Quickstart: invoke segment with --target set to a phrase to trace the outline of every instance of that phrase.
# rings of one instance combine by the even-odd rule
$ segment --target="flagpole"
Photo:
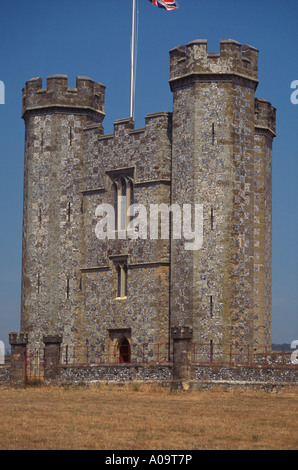
[[[131,45],[131,71],[130,92],[130,116],[133,120],[134,118],[134,110],[135,88],[135,43],[136,21],[136,0],[133,0],[132,11],[132,24]]]

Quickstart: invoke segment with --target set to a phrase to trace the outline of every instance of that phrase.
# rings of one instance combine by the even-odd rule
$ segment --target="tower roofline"
[[[47,87],[42,89],[42,78],[38,77],[33,78],[27,81],[23,91],[23,95],[22,118],[29,111],[41,111],[47,108],[60,108],[60,112],[62,108],[75,108],[81,110],[90,110],[100,115],[102,120],[105,114],[104,111],[105,86],[100,83],[93,80],[88,77],[80,76],[76,76],[76,88],[68,88],[68,79],[67,75],[56,74],[47,77]]]
[[[185,45],[181,45],[175,48],[170,51],[170,85],[172,90],[175,83],[180,83],[182,78],[184,80],[196,77],[209,78],[214,80],[214,76],[229,79],[233,76],[237,76],[243,79],[249,80],[255,83],[255,87],[257,87],[258,81],[258,49],[247,44],[243,45],[233,39],[220,40],[220,53],[209,53],[207,50],[207,40],[203,39],[197,39]]]

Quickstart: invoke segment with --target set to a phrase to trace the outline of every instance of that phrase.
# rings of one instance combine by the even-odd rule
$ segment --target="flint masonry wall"
[[[254,358],[262,363],[238,364],[225,364],[213,362],[212,364],[193,364],[191,358],[193,353],[191,346],[192,330],[185,328],[174,328],[173,333],[173,363],[140,364],[135,363],[127,364],[65,364],[60,360],[62,338],[58,336],[47,336],[43,338],[44,344],[44,376],[38,372],[37,380],[42,380],[45,385],[53,383],[64,385],[110,384],[144,383],[157,383],[172,390],[207,389],[218,386],[250,388],[270,391],[297,386],[298,380],[298,370],[297,366],[290,364],[290,356],[286,356],[276,353]],[[0,386],[7,385],[23,388],[30,384],[32,377],[32,369],[29,375],[29,384],[27,379],[26,368],[26,351],[28,347],[28,337],[22,333],[10,333],[9,340],[12,348],[11,365],[0,367]]]
[[[10,365],[1,365],[0,368],[0,385],[8,385],[10,381],[10,369],[11,369]]]
[[[220,386],[230,388],[238,388],[262,390],[266,391],[279,390],[290,387],[297,387],[298,379],[298,369],[294,366],[276,366],[252,365],[248,366],[244,365],[212,365],[192,366],[190,372],[189,377],[182,380],[176,379],[173,380],[172,369],[172,365],[159,365],[151,366],[141,365],[137,366],[130,364],[122,364],[117,366],[95,365],[76,366],[74,365],[61,365],[58,383],[76,385],[102,384],[153,383],[157,383],[166,387],[170,386],[173,391],[178,390],[202,390],[209,389]]]
[[[133,181],[134,203],[144,204],[149,214],[150,203],[170,203],[171,121],[171,113],[155,113],[147,116],[144,129],[134,129],[134,123],[129,119],[115,121],[114,134],[104,136],[101,123],[104,116],[104,87],[90,79],[77,77],[77,89],[68,89],[66,76],[53,76],[47,78],[47,89],[42,89],[41,79],[31,79],[23,90],[23,113],[26,129],[23,252],[23,272],[22,329],[29,332],[31,343],[42,344],[42,335],[63,334],[65,345],[83,345],[86,340],[106,352],[112,348],[111,331],[125,331],[132,347],[144,343],[165,343],[169,341],[169,240],[163,240],[97,240],[95,229],[98,219],[95,214],[97,206],[103,203],[115,204],[113,182],[117,175],[128,175]],[[127,258],[129,297],[117,299],[117,275],[114,261],[118,256]]]
[[[193,373],[195,377],[193,384],[193,389],[201,389],[199,390],[209,389],[213,387],[220,386],[231,388],[235,387],[240,388],[249,388],[263,390],[280,390],[289,387],[296,387],[298,382],[298,369],[294,366],[285,367],[276,365],[272,366],[260,365],[227,365],[225,366],[208,365],[204,366],[194,367]]]
[[[49,76],[44,89],[40,78],[29,80],[23,91],[23,116],[25,123],[25,153],[22,300],[21,329],[29,333],[30,343],[41,345],[43,335],[63,335],[63,345],[83,345],[87,340],[109,355],[123,336],[128,339],[132,354],[141,343],[165,344],[170,341],[171,327],[193,330],[193,342],[211,344],[216,343],[251,344],[271,347],[271,175],[272,141],[275,134],[275,110],[267,101],[254,98],[258,82],[258,52],[255,48],[229,40],[221,41],[219,54],[207,53],[207,40],[198,40],[170,51],[170,84],[173,95],[173,113],[161,112],[147,115],[144,128],[136,130],[130,118],[115,121],[113,134],[104,135],[103,128],[105,86],[86,77],[77,77],[76,89],[68,88],[66,75]],[[143,204],[149,213],[150,204],[199,204],[204,206],[204,245],[197,251],[185,251],[185,240],[99,240],[94,233],[98,218],[95,213],[97,207],[105,202],[115,206],[115,182],[120,176],[132,182],[134,203]],[[127,296],[117,297],[117,259],[125,260],[127,268]]]
[[[86,322],[86,336],[94,344],[101,345],[107,353],[111,348],[113,331],[117,329],[125,331],[131,345],[132,352],[142,343],[158,343],[164,345],[169,341],[169,240],[149,240],[150,222],[149,218],[150,204],[170,204],[171,122],[171,113],[162,112],[147,115],[144,129],[134,129],[134,124],[129,118],[115,122],[113,134],[97,138],[92,129],[85,131],[87,144],[85,167],[88,171],[83,192],[84,243],[82,269],[82,282],[84,293],[84,307]],[[98,219],[95,215],[96,207],[104,203],[114,204],[115,199],[113,183],[120,174],[129,176],[133,182],[133,203],[143,205],[146,209],[148,217],[148,240],[100,240],[95,237],[94,230]],[[117,299],[117,276],[113,262],[118,257],[124,257],[127,261],[127,298]],[[100,298],[100,308],[97,302]]]
[[[255,101],[255,93],[258,83],[258,52],[255,48],[230,40],[220,41],[220,53],[213,54],[207,53],[207,40],[198,40],[170,51],[171,74],[170,83],[173,94],[172,198],[172,203],[182,204],[190,202],[204,205],[204,240],[202,249],[187,253],[179,241],[173,241],[171,247],[171,307],[172,325],[188,326],[193,328],[194,342],[205,343],[260,344],[271,346],[270,323],[271,311],[271,146],[275,131],[275,111],[269,103],[265,104],[262,100]]]
[[[85,77],[77,77],[76,89],[67,88],[67,76],[55,75],[47,78],[47,88],[42,89],[42,79],[36,78],[28,81],[23,91],[23,116],[25,123],[24,203],[23,226],[22,297],[21,329],[29,333],[30,342],[37,345],[42,343],[42,335],[47,334],[55,334],[63,332],[66,341],[72,341],[77,328],[77,324],[81,311],[81,297],[80,284],[82,219],[79,215],[81,210],[82,198],[80,191],[84,177],[82,128],[95,123],[100,127],[104,114],[104,86]]]
[[[265,100],[255,99],[255,123],[254,166],[254,281],[253,285],[254,293],[255,327],[255,339],[260,343],[271,344],[271,313],[272,309],[271,300],[272,272],[272,160],[272,141],[275,134],[275,130],[276,110]]]

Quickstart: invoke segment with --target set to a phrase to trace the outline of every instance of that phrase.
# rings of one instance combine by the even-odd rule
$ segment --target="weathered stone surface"
[[[267,101],[254,98],[258,82],[258,52],[255,48],[229,40],[221,41],[220,54],[209,54],[205,40],[198,40],[170,51],[170,85],[173,92],[173,113],[161,112],[147,115],[144,129],[135,129],[131,118],[115,121],[113,134],[104,135],[102,124],[104,116],[104,86],[85,77],[78,77],[76,89],[68,89],[66,76],[49,76],[44,90],[40,78],[29,80],[23,91],[23,117],[26,125],[24,203],[22,291],[22,329],[28,333],[31,344],[41,345],[44,335],[63,335],[63,345],[82,345],[88,341],[110,355],[119,339],[115,331],[126,332],[133,360],[137,346],[144,343],[169,343],[171,328],[187,326],[193,330],[193,342],[211,344],[217,343],[271,345],[271,205],[272,141],[275,134],[275,110]],[[98,218],[94,213],[100,203],[115,203],[114,180],[123,175],[133,183],[133,202],[144,205],[149,212],[150,204],[204,204],[204,239],[202,248],[197,251],[185,251],[184,240],[99,240],[94,233]],[[127,264],[127,295],[119,298],[117,294],[117,257]]]
[[[27,370],[26,369],[26,350],[28,342],[28,334],[24,333],[17,334],[16,332],[9,333],[9,342],[11,346],[11,356],[10,379],[10,385],[17,388],[24,388],[26,385]]]
[[[171,86],[174,96],[172,162],[172,203],[184,204],[190,201],[204,205],[204,240],[202,250],[187,253],[179,241],[173,241],[171,245],[171,320],[173,325],[193,325],[194,342],[203,343],[261,344],[271,346],[271,152],[272,140],[275,134],[275,111],[269,103],[255,98],[255,91],[258,81],[257,50],[249,46],[242,46],[234,41],[221,41],[220,54],[207,54],[207,42],[199,40],[171,51]],[[257,224],[262,224],[260,229],[256,230]],[[261,199],[261,205],[255,201]]]
[[[67,384],[81,384],[104,383],[125,383],[140,382],[144,383],[157,382],[168,385],[172,378],[172,369],[171,365],[154,366],[146,365],[132,365],[122,364],[120,365],[104,365],[68,366],[61,366],[58,383]]]

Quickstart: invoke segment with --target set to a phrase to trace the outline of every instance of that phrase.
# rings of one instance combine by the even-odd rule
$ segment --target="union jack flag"
[[[171,0],[149,0],[152,4],[159,7],[159,8],[163,8],[169,11],[169,10],[173,10],[178,8],[178,6],[177,1]]]

